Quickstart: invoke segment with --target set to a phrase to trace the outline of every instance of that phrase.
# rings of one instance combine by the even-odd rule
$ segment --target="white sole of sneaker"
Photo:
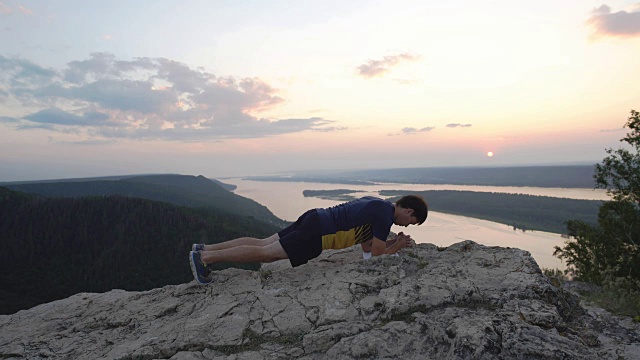
[[[197,271],[193,257],[193,252],[190,252],[189,255],[189,260],[192,273],[196,282],[202,285],[205,285],[211,283],[209,282],[202,282],[198,279],[198,275]]]

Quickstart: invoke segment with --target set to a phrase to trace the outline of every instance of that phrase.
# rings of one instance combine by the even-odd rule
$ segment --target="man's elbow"
[[[374,237],[372,241],[371,251],[372,255],[373,256],[377,256],[384,255],[386,252],[386,243]]]

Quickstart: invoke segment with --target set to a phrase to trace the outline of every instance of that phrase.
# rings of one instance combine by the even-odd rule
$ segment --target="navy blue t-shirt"
[[[375,237],[386,242],[391,227],[393,223],[394,209],[394,205],[387,201],[373,197],[363,197],[363,198],[324,209],[317,209],[320,221],[323,249],[339,249],[349,247],[369,240]]]

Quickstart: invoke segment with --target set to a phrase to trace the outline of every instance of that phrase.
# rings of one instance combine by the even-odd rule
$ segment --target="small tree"
[[[633,109],[626,125],[631,131],[621,140],[631,146],[631,150],[623,148],[606,150],[608,155],[601,163],[596,165],[594,177],[597,188],[607,189],[607,193],[612,197],[612,201],[606,202],[599,209],[597,227],[578,220],[567,221],[568,232],[573,238],[565,243],[565,248],[555,247],[554,255],[567,261],[569,273],[582,280],[598,284],[621,283],[620,279],[628,287],[640,290],[640,215],[640,113]]]
[[[631,109],[631,114],[625,126],[631,129],[624,138],[619,141],[625,142],[631,146],[635,152],[623,148],[615,150],[611,149],[605,151],[610,155],[603,159],[602,164],[597,164],[594,176],[597,188],[607,189],[608,194],[612,196],[614,201],[627,202],[632,202],[640,206],[640,113]]]

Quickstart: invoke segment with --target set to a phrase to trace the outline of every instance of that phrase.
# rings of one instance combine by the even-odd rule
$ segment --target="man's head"
[[[416,225],[420,225],[426,220],[428,212],[428,206],[422,197],[414,195],[407,195],[398,200],[395,204],[394,221],[395,224],[401,226]]]

